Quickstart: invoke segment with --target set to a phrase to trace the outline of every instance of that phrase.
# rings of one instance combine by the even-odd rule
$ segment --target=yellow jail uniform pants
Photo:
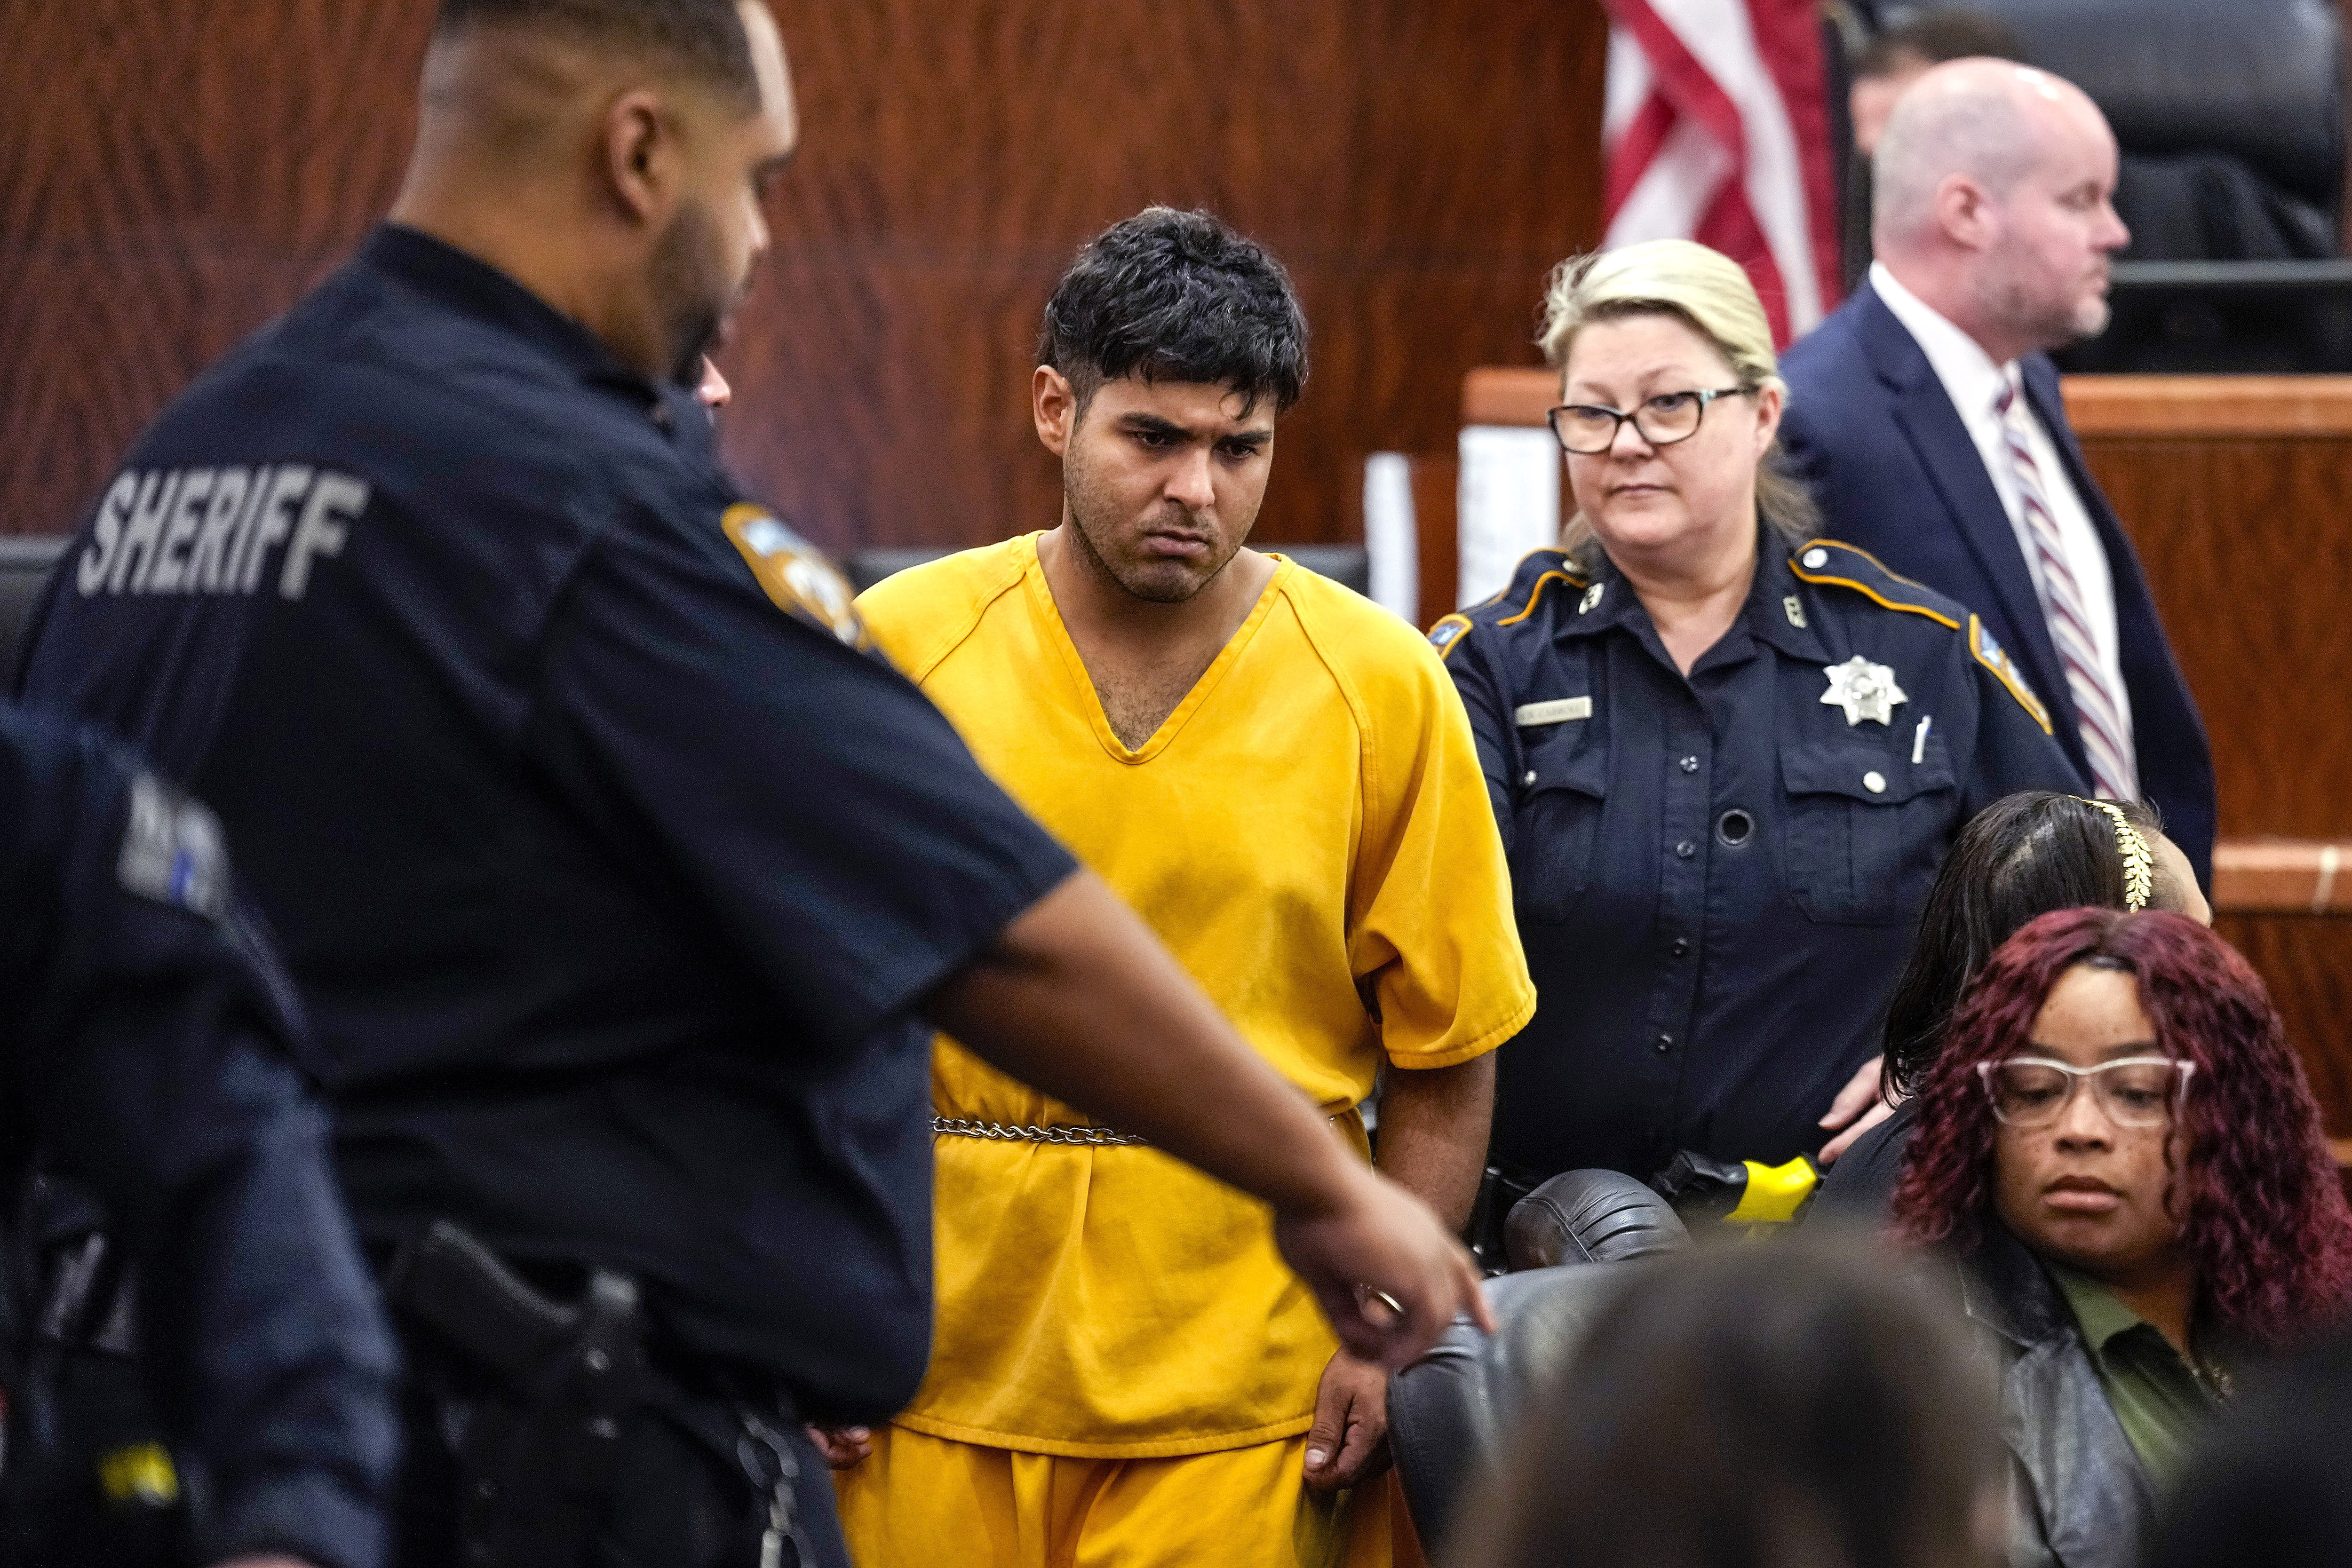
[[[1392,1472],[1337,1496],[1309,1492],[1303,1484],[1304,1436],[1207,1454],[1163,1458],[1080,1458],[1041,1455],[967,1444],[886,1425],[875,1430],[873,1453],[856,1467],[834,1473],[842,1524],[857,1568],[1392,1568],[1420,1563]]]

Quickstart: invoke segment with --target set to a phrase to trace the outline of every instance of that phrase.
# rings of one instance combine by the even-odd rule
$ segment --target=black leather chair
[[[26,621],[43,584],[70,541],[66,536],[0,536],[0,701],[13,694]]]
[[[1581,1263],[1626,1260],[1688,1249],[1693,1243],[1685,1223],[1668,1202],[1645,1184],[1613,1171],[1583,1168],[1549,1178],[1512,1207],[1506,1222],[1506,1255],[1511,1272]]]
[[[1493,1470],[1531,1399],[1558,1378],[1593,1321],[1645,1259],[1690,1248],[1690,1235],[1666,1202],[1632,1177],[1612,1172],[1583,1169],[1553,1177],[1514,1207],[1506,1223],[1510,1256],[1535,1265],[1486,1281],[1483,1287],[1498,1327],[1492,1336],[1458,1321],[1432,1349],[1391,1378],[1389,1406],[1391,1448],[1416,1531],[1433,1552],[1441,1551],[1465,1492]]]
[[[1297,560],[1302,566],[1365,595],[1370,593],[1369,553],[1363,546],[1268,543],[1262,547]],[[843,564],[854,588],[860,592],[895,572],[936,559],[948,551],[933,547],[891,547],[863,549],[850,554]]]
[[[2342,204],[2347,133],[2343,21],[2331,0],[1958,0],[2011,26],[2024,43],[2031,61],[2080,85],[2103,109],[2126,157],[2117,206],[2137,234],[2125,260],[2252,260],[2325,257],[2335,253]],[[1940,4],[1906,7],[1910,14],[1944,8]]]

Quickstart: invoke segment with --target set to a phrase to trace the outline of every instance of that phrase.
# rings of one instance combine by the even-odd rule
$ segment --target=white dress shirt
[[[1975,340],[1904,287],[1882,263],[1874,261],[1869,270],[1870,284],[1924,352],[1975,444],[2009,517],[2024,563],[2040,596],[2043,593],[2036,546],[2020,497],[1997,404],[2005,385],[2018,388],[2017,407],[2065,561],[2082,600],[2102,677],[2118,709],[2126,746],[2133,746],[2129,695],[2121,675],[2112,570],[2102,542],[2048,433],[2023,393],[2017,361],[1997,365]],[[2063,690],[2044,697],[2066,698]]]

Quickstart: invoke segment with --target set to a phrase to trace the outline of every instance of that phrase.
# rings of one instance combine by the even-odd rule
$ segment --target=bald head
[[[1978,57],[1938,65],[1919,77],[1895,103],[1874,154],[1874,248],[1901,281],[1979,340],[2000,361],[2095,333],[2105,326],[2107,255],[2129,240],[2111,205],[2118,162],[2115,140],[2097,107],[2077,87],[2046,72],[2010,61]]]
[[[2031,67],[1984,57],[1935,66],[1915,79],[1894,106],[1874,153],[1874,245],[1878,248],[1898,247],[1935,222],[1935,193],[1954,173],[1972,179],[1995,197],[2006,196],[2032,162],[2055,125],[2088,120],[2105,132],[2105,122],[2089,99],[2069,82]]]
[[[716,347],[769,239],[759,198],[795,146],[798,126],[781,38],[763,0],[448,0],[425,65],[418,139],[394,217],[487,261],[594,332],[619,359],[647,375],[699,383],[704,350]]]

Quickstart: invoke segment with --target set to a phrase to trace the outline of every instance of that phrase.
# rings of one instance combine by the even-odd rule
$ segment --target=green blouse
[[[2227,1376],[2200,1354],[2201,1368],[2182,1357],[2161,1333],[2097,1280],[2045,1259],[2042,1260],[2073,1312],[2108,1402],[2153,1483],[2161,1488],[2176,1475],[2192,1440],[2227,1391]]]

